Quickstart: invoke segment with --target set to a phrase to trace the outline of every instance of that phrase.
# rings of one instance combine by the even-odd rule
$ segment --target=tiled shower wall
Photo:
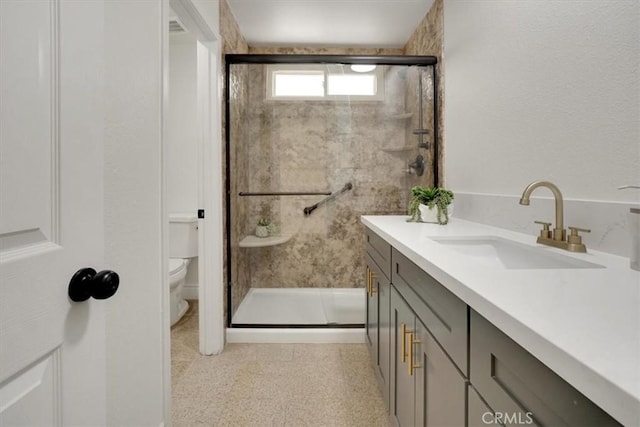
[[[424,67],[421,74],[417,67],[385,66],[385,100],[380,102],[362,101],[265,101],[265,67],[261,65],[234,65],[231,72],[248,78],[246,109],[231,107],[231,123],[244,123],[232,136],[232,203],[233,245],[253,233],[258,218],[265,216],[272,218],[282,233],[294,235],[286,244],[261,248],[237,248],[238,265],[244,266],[233,281],[234,308],[250,287],[361,287],[364,246],[363,234],[359,216],[367,214],[400,214],[406,211],[410,187],[419,183],[422,178],[407,173],[407,163],[418,154],[417,136],[412,133],[418,122],[417,80],[422,75],[425,91],[432,87],[430,67]],[[304,216],[303,209],[321,200],[324,196],[239,197],[238,192],[298,192],[337,191],[349,181],[354,187],[333,201],[320,207],[309,216]],[[433,111],[429,96],[423,96],[423,127],[432,127]]]
[[[445,138],[443,112],[444,92],[443,69],[444,71],[443,44],[443,0],[435,0],[430,10],[416,29],[404,47],[404,55],[423,55],[434,56],[438,59],[438,63],[436,67],[436,76],[439,83],[437,97],[438,104],[437,115],[437,119],[439,132],[438,139],[438,157],[437,161],[439,186],[446,187],[444,180],[444,157],[445,147],[444,142]],[[423,181],[422,185],[433,186],[432,174],[427,174],[428,178]],[[430,160],[434,154],[434,148],[432,144],[430,151]],[[431,92],[429,96],[434,96]]]
[[[248,53],[249,47],[241,34],[237,23],[226,1],[221,0],[219,4],[220,28],[223,54],[234,54]],[[248,100],[246,95],[247,83],[246,73],[247,69],[236,71],[231,81],[230,95],[233,99],[231,117],[239,118],[244,116]],[[231,271],[234,277],[240,277],[247,272],[246,260],[237,256],[238,252],[237,241],[232,242]],[[230,133],[241,137],[243,129],[242,122],[236,119],[229,124]],[[236,217],[232,223],[234,227],[238,222],[242,223],[246,215],[241,208],[236,210]],[[232,301],[241,301],[244,295],[241,289],[233,288]],[[238,173],[231,185],[243,185],[247,176]],[[223,113],[222,136],[222,141],[226,141],[225,126],[225,117]],[[226,251],[223,265],[224,277],[228,276]],[[228,311],[227,302],[227,289],[225,285],[224,292],[225,315]],[[232,151],[229,155],[232,163],[235,163],[236,153]],[[230,219],[225,214],[224,219],[225,230]],[[228,236],[224,235],[224,243],[226,248]],[[226,192],[222,192],[224,196],[226,204]],[[224,102],[221,110],[225,112]],[[224,171],[221,171],[222,176],[224,180]],[[225,159],[225,151],[221,158]],[[240,163],[240,169],[245,170]],[[220,149],[225,150],[224,144]],[[224,56],[221,61],[224,65]]]
[[[364,214],[382,214],[405,213],[409,189],[414,185],[432,185],[430,169],[420,178],[405,173],[406,166],[419,153],[425,156],[428,165],[433,152],[416,149],[417,137],[410,132],[417,127],[417,98],[406,97],[405,111],[415,113],[405,121],[380,118],[390,111],[387,106],[368,113],[362,103],[340,119],[335,111],[321,119],[316,108],[296,108],[284,105],[278,107],[284,115],[278,119],[267,119],[265,109],[251,109],[249,98],[241,94],[249,89],[248,66],[233,78],[233,95],[238,103],[232,107],[231,131],[244,143],[233,146],[230,154],[234,177],[231,181],[232,207],[232,310],[236,309],[251,286],[284,286],[357,287],[364,286],[362,275],[363,233],[357,217]],[[283,54],[403,55],[433,55],[442,61],[442,0],[436,0],[430,12],[416,29],[404,49],[273,47],[269,48],[248,46],[242,37],[225,0],[220,1],[221,36],[224,42],[224,53]],[[292,190],[303,188],[334,191],[342,187],[348,179],[355,187],[333,202],[318,209],[309,217],[302,216],[302,209],[320,200],[323,196],[267,198],[260,200],[236,197],[239,191],[284,190],[288,184]],[[239,240],[252,231],[258,216],[270,214],[284,232],[295,232],[295,237],[283,245],[267,248],[247,249],[238,247]],[[247,117],[277,122],[280,130],[285,129],[277,146],[272,145],[271,137],[255,125],[247,126]],[[274,167],[261,164],[259,155],[274,160],[276,155],[281,155],[291,160],[302,154],[296,167],[277,168],[278,175],[271,173]],[[424,99],[424,126],[430,128],[432,97],[432,90]],[[409,149],[402,151],[380,151],[388,143],[401,141],[403,137]],[[417,79],[405,84],[405,96],[416,93]],[[306,132],[292,124],[297,117],[310,125]],[[347,126],[347,116],[354,132],[350,138],[341,133]],[[320,157],[332,162],[321,172],[318,166]],[[258,152],[256,156],[245,156],[247,147]],[[382,125],[386,130],[377,132],[373,126]],[[442,142],[438,163],[442,165]],[[438,121],[442,124],[442,114],[439,108]],[[432,142],[433,134],[424,139]],[[292,178],[297,181],[294,189]]]
[[[249,64],[234,65],[229,79],[230,91],[230,116],[229,131],[233,142],[229,145],[229,161],[231,166],[230,195],[232,214],[227,220],[231,225],[231,270],[234,284],[231,288],[232,305],[234,311],[247,293],[249,287],[236,285],[250,282],[250,269],[249,260],[243,256],[238,244],[240,240],[236,237],[243,234],[243,226],[248,220],[248,205],[237,202],[237,194],[249,185],[249,163],[250,159],[241,141],[246,141],[248,136],[247,119],[250,110],[249,105],[249,93],[248,88]]]

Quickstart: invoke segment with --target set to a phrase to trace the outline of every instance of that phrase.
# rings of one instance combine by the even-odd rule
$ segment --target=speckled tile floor
[[[178,427],[223,426],[322,426],[369,427],[390,425],[365,344],[228,344],[222,354],[217,356],[202,356],[198,353],[197,304],[190,303],[192,307],[182,320],[172,328],[172,376],[173,426]]]

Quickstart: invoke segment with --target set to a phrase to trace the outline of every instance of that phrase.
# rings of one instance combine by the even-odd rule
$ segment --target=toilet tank
[[[190,258],[198,256],[198,221],[195,215],[187,213],[173,213],[169,215],[169,258]]]

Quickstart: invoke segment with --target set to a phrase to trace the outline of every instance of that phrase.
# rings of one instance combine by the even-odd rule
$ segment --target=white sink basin
[[[463,254],[492,265],[508,269],[571,269],[594,268],[604,268],[603,266],[560,254],[543,247],[530,246],[514,241],[494,236],[458,236],[454,237],[430,237],[436,242],[442,244]]]

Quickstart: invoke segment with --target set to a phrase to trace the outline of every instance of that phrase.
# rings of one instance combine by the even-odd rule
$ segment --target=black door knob
[[[77,271],[73,276],[69,284],[68,291],[68,295],[71,300],[77,302],[85,301],[91,297],[98,299],[107,299],[115,294],[119,285],[119,277],[116,272],[109,270],[104,270],[97,273],[93,268],[84,268]]]

